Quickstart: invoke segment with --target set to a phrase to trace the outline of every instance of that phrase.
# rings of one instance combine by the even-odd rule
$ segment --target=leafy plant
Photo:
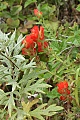
[[[1,0],[0,5],[0,29],[1,27],[0,36],[0,116],[1,120],[34,120],[32,119],[39,120],[37,119],[44,120],[65,120],[63,119],[70,120],[76,120],[80,119],[80,35],[79,14],[79,0],[71,0],[73,1],[65,0],[66,1],[58,0],[49,0],[51,1],[43,0],[45,1],[39,0],[8,0],[10,1],[5,0],[3,1]]]
[[[38,71],[36,64],[34,60],[36,58],[34,58],[29,62],[22,54],[21,56],[21,52],[20,52],[23,46],[22,44],[21,46],[21,42],[23,39],[22,35],[20,35],[17,39],[16,34],[16,29],[11,36],[10,33],[6,34],[1,31],[0,32],[0,41],[1,39],[0,48],[0,83],[1,87],[0,92],[0,106],[3,112],[0,115],[2,119],[2,115],[5,120],[7,118],[5,117],[12,119],[20,119],[19,114],[21,117],[21,119],[26,119],[26,117],[32,119],[32,116],[37,118],[40,119],[46,119],[42,116],[46,115],[46,111],[48,113],[47,116],[51,116],[57,113],[57,111],[59,111],[63,109],[62,107],[54,105],[49,106],[48,105],[41,102],[40,101],[39,99],[40,95],[45,94],[44,90],[52,86],[44,82],[44,78],[39,77],[41,73],[42,74],[47,72],[49,71],[45,69],[45,70]],[[29,95],[35,94],[35,92],[38,93],[38,98],[34,98],[34,100],[30,101],[28,98]],[[38,108],[34,108],[33,105],[36,104],[40,104]],[[36,113],[37,110],[39,112],[38,115],[34,114]],[[6,114],[5,110],[9,110],[8,111]],[[27,103],[27,104],[25,103],[26,101]],[[56,109],[56,110],[54,109],[55,107]],[[20,112],[21,110],[22,112],[22,113]],[[37,117],[41,116],[40,117],[40,118]],[[45,106],[45,109],[42,108],[44,108]],[[46,107],[47,105],[48,107]],[[33,111],[32,109],[33,107]],[[41,112],[42,111],[44,112]]]

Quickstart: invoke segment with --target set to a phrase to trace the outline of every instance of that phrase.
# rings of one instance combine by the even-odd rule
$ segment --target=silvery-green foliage
[[[38,97],[40,97],[40,94],[45,94],[44,89],[51,87],[52,86],[44,82],[44,78],[41,78],[40,75],[45,73],[48,72],[46,69],[42,70],[38,70],[36,65],[35,58],[34,58],[30,61],[24,57],[21,53],[21,51],[22,47],[23,47],[21,43],[24,38],[21,34],[17,39],[16,34],[16,29],[12,34],[10,33],[6,34],[1,31],[0,32],[0,87],[1,85],[0,92],[0,105],[2,108],[2,113],[0,114],[0,118],[3,119],[7,114],[7,110],[9,115],[10,120],[15,120],[15,119],[19,120],[22,119],[22,120],[26,117],[24,116],[28,117],[24,110],[25,109],[24,105],[22,108],[21,101],[23,100],[27,102],[28,102],[28,95],[31,95],[35,93],[36,92],[38,92]],[[29,116],[33,116],[37,118],[39,116],[35,116],[35,113],[37,109],[36,108],[33,112],[29,111]],[[54,115],[55,112],[53,112],[54,110],[50,113],[50,109],[47,111],[49,116],[52,115]],[[39,113],[40,118],[44,118],[42,116],[46,114],[40,114],[41,113],[41,109],[38,109]],[[31,107],[35,104],[33,102],[28,106],[29,108]],[[59,110],[62,110],[62,107],[60,107]],[[48,108],[43,111],[47,112],[46,111]],[[10,87],[11,89],[8,88]],[[16,110],[16,114],[15,112]]]

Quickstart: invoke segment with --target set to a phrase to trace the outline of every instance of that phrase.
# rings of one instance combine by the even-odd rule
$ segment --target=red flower
[[[35,55],[36,53],[36,48],[34,48],[29,51],[31,56]]]
[[[22,53],[23,55],[27,55],[28,53],[27,54],[27,49],[26,48],[22,48]]]
[[[26,45],[24,44],[26,44],[26,39],[23,39],[22,44]]]
[[[24,48],[22,50],[22,54],[25,55],[30,55],[28,56],[36,54],[38,52],[44,52],[44,49],[48,47],[48,41],[47,43],[44,39],[44,29],[41,25],[39,30],[39,27],[35,25],[31,30],[31,34],[26,36],[26,37],[22,42],[23,45],[24,43]],[[26,51],[27,49],[27,53]]]
[[[66,88],[64,89],[68,88],[68,82],[66,81],[64,81],[57,84],[57,85],[59,89],[63,89]]]
[[[42,15],[42,11],[41,13],[38,9],[34,9],[34,15],[38,17],[39,19]]]
[[[64,82],[61,82],[57,84],[58,88],[58,92],[61,94],[65,93],[67,88],[68,88],[68,83],[66,81],[62,81]]]
[[[70,94],[70,90],[67,89],[66,93],[69,95]]]
[[[44,41],[46,42],[39,42],[37,43],[38,47],[38,52],[44,52],[44,48],[47,48],[48,46],[48,42]]]
[[[36,43],[39,35],[39,30],[38,26],[34,26],[31,30],[31,37]]]
[[[42,42],[39,42],[37,43],[38,47],[38,52],[43,52],[43,46]]]
[[[44,38],[44,29],[41,25],[40,27],[39,36],[40,40],[43,40]]]
[[[66,81],[62,81],[64,82],[61,82],[57,84],[58,90],[57,89],[58,93],[62,94],[62,96],[60,96],[60,100],[66,100],[66,99],[70,100],[70,96],[69,98],[70,94],[70,90],[68,88],[68,82]]]
[[[58,88],[58,92],[61,94],[70,94],[70,91],[68,89],[68,82],[66,81],[62,81],[64,82],[61,82],[57,84]]]
[[[25,40],[26,40],[25,46],[27,49],[32,48],[34,48],[35,44],[32,38],[31,39],[31,35],[27,35],[29,36],[26,36]]]
[[[62,94],[66,94],[66,90],[63,88],[64,89],[59,89],[58,87],[58,93]]]
[[[66,97],[65,96],[60,96],[60,100],[64,100],[62,101],[66,100]]]
[[[34,26],[31,30],[31,37],[36,43],[38,39],[41,40],[45,39],[44,38],[44,29],[41,25],[40,27],[40,31],[38,27],[39,26]]]
[[[48,46],[48,42],[45,41],[44,44],[44,48],[47,48]]]

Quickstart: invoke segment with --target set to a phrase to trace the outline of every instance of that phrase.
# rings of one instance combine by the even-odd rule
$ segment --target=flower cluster
[[[63,81],[57,84],[58,90],[57,89],[58,93],[63,94],[60,96],[60,100],[63,100],[70,99],[71,95],[70,97],[70,90],[68,88],[68,82],[67,81]]]
[[[25,55],[32,56],[30,55],[35,55],[40,52],[44,52],[44,51],[48,46],[48,42],[44,40],[44,30],[43,26],[40,26],[40,29],[38,26],[34,26],[31,30],[31,33],[25,37],[25,38],[22,42],[23,45],[24,43],[24,47],[22,49],[22,54]]]
[[[41,13],[38,9],[34,9],[34,15],[38,17],[39,19],[42,15],[42,11]]]

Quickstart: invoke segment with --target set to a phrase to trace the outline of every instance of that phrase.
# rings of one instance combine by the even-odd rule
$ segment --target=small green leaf
[[[15,108],[16,109],[14,100],[13,93],[10,93],[10,95],[9,99],[6,104],[4,109],[8,106],[9,117],[11,117],[12,110]]]
[[[8,18],[6,22],[10,27],[15,28],[19,26],[20,22],[20,20],[18,19],[15,20],[11,18]]]
[[[7,2],[1,2],[0,5],[0,11],[1,11],[7,8],[8,4]]]
[[[0,100],[6,95],[4,91],[0,89]]]
[[[76,102],[79,106],[79,96],[78,92],[79,80],[79,75],[80,69],[79,67],[76,71],[76,79],[75,83],[76,85],[74,93],[75,91],[75,96]]]
[[[27,105],[23,100],[21,103],[23,107],[23,110],[28,113],[29,113],[29,112],[31,108],[34,104],[38,103],[39,99],[35,99],[33,100],[28,102]]]
[[[55,104],[51,105],[45,110],[50,111],[56,111],[56,112],[64,109],[62,108],[64,107],[59,106],[55,106],[57,105]]]
[[[37,1],[35,0],[27,0],[24,5],[24,8],[33,3]]]
[[[75,99],[78,106],[79,106],[79,100],[78,89],[76,87],[74,92],[75,94]]]
[[[41,120],[46,120],[42,117],[41,112],[42,114],[42,108],[43,108],[48,104],[46,103],[39,106],[39,107],[32,111],[30,111],[30,115],[35,117]],[[37,114],[36,115],[36,113],[37,113]]]
[[[80,66],[76,71],[76,86],[78,86],[79,78],[78,79],[80,71]]]
[[[43,116],[51,116],[57,113],[58,111],[63,110],[63,107],[59,106],[56,106],[56,104],[51,105],[47,108],[44,107],[47,105],[46,103],[39,106],[39,107],[32,111],[30,111],[30,115],[35,117],[39,119],[40,117],[41,119],[39,120],[44,120]],[[36,115],[36,113],[37,113],[37,114]]]
[[[79,3],[76,9],[77,10],[80,12],[80,5]]]
[[[11,10],[11,13],[14,15],[18,14],[22,9],[22,6],[20,5],[15,5],[17,6],[13,6]]]
[[[23,83],[27,84],[28,80],[35,79],[38,77],[40,77],[38,76],[44,73],[48,72],[48,70],[44,69],[45,70],[38,71],[36,72],[35,70],[27,74],[24,74],[23,78],[20,80],[19,84]]]
[[[16,29],[11,36],[10,39],[10,40],[14,40],[16,35]]]
[[[25,65],[20,69],[23,70],[36,67],[36,62],[34,62],[34,57],[30,62],[29,64]]]
[[[52,88],[52,91],[47,93],[47,96],[50,98],[54,98],[52,99],[59,97],[60,97],[60,95],[57,91],[57,87],[56,86],[53,90]]]
[[[17,55],[12,57],[19,59],[20,59],[24,61],[26,59],[21,55]]]
[[[44,79],[39,79],[36,83],[31,85],[27,87],[26,85],[26,88],[24,90],[25,93],[29,91],[34,91],[38,92],[45,93],[42,89],[44,88],[48,88],[52,86],[51,85],[44,83],[43,84]]]

